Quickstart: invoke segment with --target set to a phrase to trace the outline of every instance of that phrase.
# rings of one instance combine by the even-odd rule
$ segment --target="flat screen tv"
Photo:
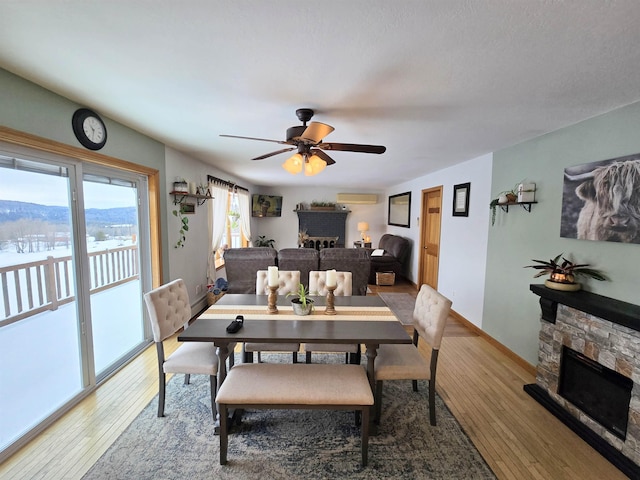
[[[282,209],[282,196],[273,196],[257,194],[252,194],[252,217],[280,217]]]

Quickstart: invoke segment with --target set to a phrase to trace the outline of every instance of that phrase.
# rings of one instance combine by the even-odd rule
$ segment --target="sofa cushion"
[[[296,270],[300,272],[300,281],[304,286],[308,288],[309,274],[311,271],[318,270],[319,266],[319,254],[317,250],[308,248],[285,248],[278,251],[277,258],[279,270]]]
[[[338,271],[348,271],[352,272],[352,295],[366,295],[371,262],[371,258],[368,250],[360,248],[328,248],[320,250],[319,270],[325,270],[334,269]]]
[[[274,248],[268,247],[252,247],[250,248],[232,248],[225,251],[224,256],[226,276],[228,283],[228,288],[227,293],[256,294],[256,279],[258,270],[267,270],[267,267],[276,265],[277,257],[277,252]]]

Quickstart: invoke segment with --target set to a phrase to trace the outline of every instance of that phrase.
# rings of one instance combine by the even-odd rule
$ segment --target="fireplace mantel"
[[[541,315],[536,383],[524,385],[524,390],[628,476],[632,478],[640,478],[640,387],[638,383],[640,368],[640,306],[613,299],[586,291],[568,292],[555,290],[539,284],[530,284],[530,290],[540,297]],[[560,394],[560,379],[562,367],[562,353],[566,346],[585,358],[619,373],[633,381],[628,417],[628,427],[625,439],[618,437]]]
[[[621,301],[582,290],[575,292],[558,291],[539,284],[530,284],[530,291],[541,297],[540,302],[543,313],[543,319],[555,324],[555,313],[558,302],[559,303],[620,325],[640,332],[640,306]]]

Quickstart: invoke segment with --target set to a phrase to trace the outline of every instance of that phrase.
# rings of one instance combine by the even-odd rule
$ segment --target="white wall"
[[[171,213],[178,208],[173,203],[173,196],[167,195],[166,201],[169,244],[162,247],[169,253],[168,276],[166,271],[165,275],[166,281],[182,278],[187,286],[192,306],[200,304],[206,296],[208,248],[209,237],[208,226],[208,204],[197,206],[195,214],[189,215],[189,226],[184,247],[174,248],[179,237],[180,220]],[[183,153],[168,147],[165,152],[166,164],[167,192],[171,191],[177,176],[193,182],[207,184],[207,174],[236,183],[251,190],[252,185],[231,176],[210,165],[194,159]]]
[[[254,218],[252,222],[252,235],[254,239],[261,235],[276,240],[275,245],[277,249],[297,247],[298,229],[298,216],[294,211],[297,203],[304,203],[308,204],[313,201],[324,202],[336,202],[337,193],[373,193],[378,194],[378,203],[373,205],[358,205],[350,204],[346,205],[350,212],[347,217],[345,247],[351,247],[354,241],[360,240],[361,236],[357,229],[357,223],[363,221],[369,222],[370,230],[368,234],[371,237],[374,247],[385,232],[387,207],[384,192],[372,190],[352,189],[346,192],[344,188],[308,187],[256,187],[252,193],[283,196],[282,217]]]
[[[453,301],[452,309],[481,329],[483,308],[485,275],[487,252],[489,208],[493,156],[489,154],[393,187],[387,191],[387,196],[410,191],[412,196],[410,228],[387,226],[387,232],[409,238],[412,243],[409,278],[415,283],[418,277],[419,263],[420,223],[422,190],[443,185],[438,290]],[[469,217],[456,217],[452,216],[453,200],[453,185],[471,182],[470,190]]]

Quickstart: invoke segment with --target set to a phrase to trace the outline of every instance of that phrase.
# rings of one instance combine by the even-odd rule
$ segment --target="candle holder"
[[[336,315],[336,312],[334,302],[335,298],[334,293],[335,288],[336,290],[336,286],[332,286],[334,287],[327,287],[328,293],[327,291],[326,303],[325,314],[328,315]]]
[[[276,304],[277,302],[277,294],[278,286],[269,286],[270,292],[268,296],[268,313],[270,314],[274,314],[278,313],[278,309]]]

